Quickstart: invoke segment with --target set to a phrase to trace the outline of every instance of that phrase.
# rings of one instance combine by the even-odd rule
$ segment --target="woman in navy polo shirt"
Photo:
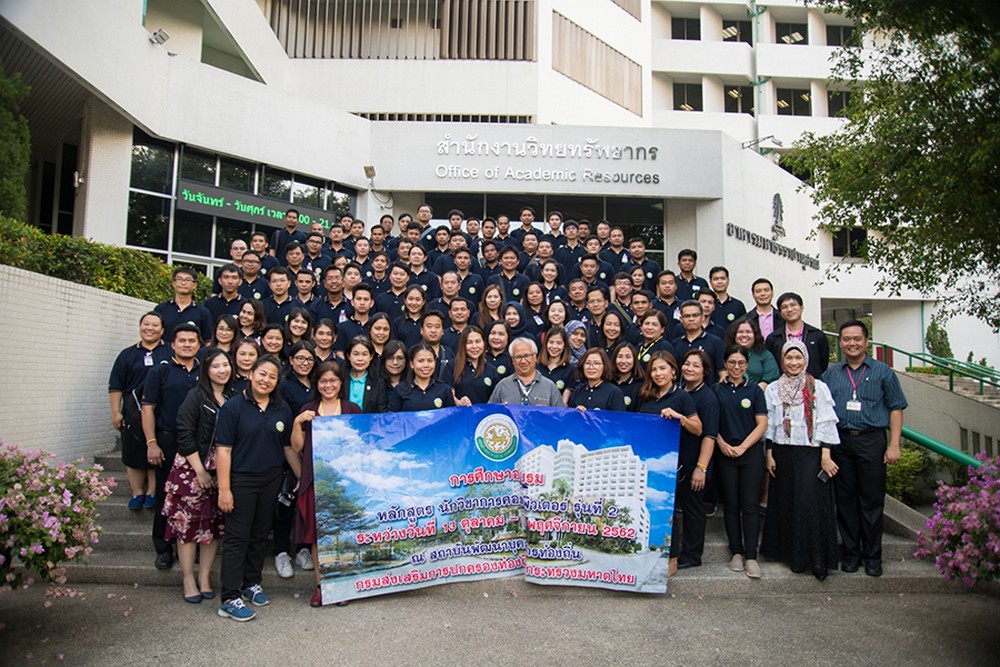
[[[259,342],[261,332],[267,324],[265,311],[261,302],[257,300],[245,301],[241,307],[238,318],[239,326],[239,336],[243,338],[250,338]]]
[[[666,316],[658,310],[650,309],[640,318],[638,323],[642,339],[638,345],[638,351],[640,363],[648,365],[654,352],[661,351],[670,352],[673,357],[673,349],[670,343],[665,338],[668,327]]]
[[[645,377],[643,366],[638,360],[638,352],[635,346],[628,342],[622,341],[615,346],[611,353],[610,358],[614,367],[612,376],[612,380],[623,392],[626,408],[629,412],[635,412],[639,403],[638,394],[643,384]]]
[[[558,390],[562,393],[572,389],[576,381],[574,377],[575,367],[570,362],[570,355],[569,338],[564,328],[560,326],[555,326],[546,332],[545,341],[539,353],[537,369],[542,375],[554,382]],[[563,302],[554,302],[560,306],[564,307]]]
[[[732,557],[729,567],[736,572],[745,572],[748,577],[756,579],[761,576],[757,555],[760,518],[758,508],[764,471],[764,447],[762,438],[767,428],[767,408],[763,392],[758,385],[750,382],[745,376],[749,354],[740,346],[731,346],[724,356],[726,375],[715,387],[720,409],[719,435],[717,439],[718,453],[715,457],[715,468],[723,497],[725,512],[725,524]]]
[[[611,364],[603,348],[593,347],[585,352],[576,368],[576,376],[579,381],[573,390],[567,403],[567,407],[575,407],[583,412],[588,409],[601,410],[625,411],[624,397],[620,388],[610,381],[612,374]]]
[[[218,615],[240,621],[252,620],[257,614],[243,604],[244,598],[257,607],[269,604],[270,599],[261,588],[262,570],[267,548],[267,535],[271,527],[285,462],[298,472],[301,463],[289,445],[293,418],[291,410],[276,391],[281,373],[280,361],[269,355],[258,360],[252,369],[249,388],[226,402],[220,409],[216,427],[217,473],[220,509],[226,514],[221,573],[222,593]]]
[[[503,379],[513,370],[513,362],[507,350],[511,337],[511,332],[507,323],[502,320],[494,320],[484,330],[487,341],[486,361],[492,366],[498,378]]]
[[[295,418],[290,438],[291,447],[302,459],[300,480],[297,501],[296,543],[309,548],[311,554],[300,549],[295,561],[304,569],[314,570],[316,580],[316,588],[310,600],[310,606],[317,607],[322,606],[315,513],[315,491],[313,473],[312,420],[317,416],[358,414],[362,411],[357,404],[342,397],[342,372],[336,362],[322,362],[317,369],[317,391],[319,398],[306,404]],[[355,338],[356,341],[365,339]]]
[[[485,336],[480,328],[473,325],[466,328],[459,337],[454,364],[454,375],[453,379],[455,404],[463,406],[488,403],[491,394],[498,380],[495,370],[485,360],[486,346]]]
[[[260,347],[253,339],[243,338],[236,344],[232,355],[234,360],[234,367],[232,393],[235,395],[240,393],[249,386],[249,376],[253,366],[262,354]]]
[[[436,409],[455,405],[451,387],[434,379],[436,368],[434,350],[426,343],[417,343],[410,350],[408,355],[410,370],[406,379],[395,387],[389,396],[388,411],[393,412],[404,412]]]
[[[316,363],[313,344],[306,341],[300,341],[287,348],[287,358],[289,369],[278,385],[281,395],[295,414],[307,403],[315,400],[314,374]]]
[[[689,434],[697,440],[702,431],[702,425],[693,398],[678,384],[679,369],[672,353],[660,350],[651,353],[647,369],[645,382],[639,392],[640,404],[638,412],[644,414],[658,414],[667,419],[675,419],[681,424],[681,433],[679,461],[691,459],[690,444],[691,440],[684,435]],[[678,559],[681,552],[681,547],[675,533],[672,537],[668,575],[673,576],[678,568]],[[695,484],[691,475],[682,477],[682,472],[679,468],[677,479],[678,488],[685,484]],[[675,504],[674,528],[679,527],[679,504]]]
[[[411,285],[404,292],[403,299],[404,311],[393,323],[392,327],[397,337],[408,349],[422,340],[421,330],[421,320],[425,311],[426,297],[423,289],[418,285]]]

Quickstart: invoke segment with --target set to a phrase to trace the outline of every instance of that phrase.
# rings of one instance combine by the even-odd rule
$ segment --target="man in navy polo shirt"
[[[230,251],[231,263],[237,268],[238,272],[242,275],[242,259],[248,248],[246,241],[241,238],[234,238],[230,244]],[[220,282],[220,273],[217,272],[214,277],[211,293],[216,294],[221,292],[222,288]]]
[[[276,258],[280,264],[284,265],[286,248],[288,244],[294,241],[300,244],[304,244],[306,240],[306,233],[298,229],[299,212],[295,209],[288,209],[285,214],[284,219],[284,228],[273,232],[270,243],[270,254]]]
[[[523,248],[523,238],[526,232],[530,231],[534,231],[535,210],[530,207],[524,207],[520,210],[519,217],[522,226],[510,232],[510,236],[513,242],[519,249]]]
[[[398,262],[391,265],[388,270],[390,289],[376,297],[375,306],[375,311],[389,314],[393,320],[402,314],[403,308],[403,296],[409,280],[409,270],[405,264]]]
[[[725,266],[716,266],[711,268],[709,275],[709,280],[716,305],[711,317],[713,321],[725,330],[733,322],[746,313],[746,308],[742,301],[728,294],[728,289],[730,281],[729,272]]]
[[[197,274],[193,269],[186,267],[179,267],[174,269],[172,276],[172,284],[174,291],[174,298],[157,305],[153,310],[162,316],[164,323],[164,332],[172,332],[176,326],[182,323],[190,323],[196,325],[205,341],[210,339],[214,332],[214,321],[211,314],[204,306],[197,303],[193,296],[195,290],[197,286]]]
[[[218,278],[221,288],[221,292],[209,298],[205,304],[205,308],[211,313],[213,323],[217,323],[220,317],[224,315],[238,316],[243,303],[243,299],[238,290],[242,282],[239,269],[233,264],[226,264],[220,269]]]
[[[374,294],[372,289],[369,285],[362,283],[354,288],[351,304],[353,312],[350,316],[336,324],[336,340],[333,347],[334,352],[337,356],[342,358],[346,356],[347,347],[354,338],[367,335],[366,328],[374,302]]]
[[[269,273],[269,286],[272,294],[263,300],[267,323],[284,325],[291,309],[302,304],[289,293],[293,283],[288,269],[284,267],[277,267]]]
[[[680,321],[683,328],[683,333],[671,342],[676,354],[677,359],[681,359],[690,349],[700,349],[706,352],[712,360],[714,368],[712,374],[706,373],[706,384],[712,384],[717,381],[719,372],[723,367],[725,352],[721,339],[706,333],[703,327],[704,315],[700,302],[693,300],[689,300],[682,303],[680,309]]]
[[[267,273],[275,267],[280,265],[277,259],[269,252],[268,238],[267,234],[261,231],[256,231],[251,234],[251,240],[250,242],[251,250],[257,254],[260,260],[260,274],[266,278]]]
[[[481,296],[484,285],[483,278],[472,270],[472,252],[467,248],[461,248],[456,251],[454,258],[455,268],[455,272],[460,281],[460,296],[474,303],[478,303]]]
[[[324,287],[326,291],[324,298],[313,302],[311,311],[314,317],[314,322],[324,319],[329,319],[336,324],[346,320],[353,312],[351,305],[344,296],[344,282],[342,269],[332,265],[324,270]]]
[[[655,292],[656,286],[656,279],[660,272],[660,266],[656,261],[646,257],[646,249],[644,241],[640,238],[634,237],[629,240],[628,244],[630,259],[628,263],[623,267],[624,271],[629,272],[637,266],[642,268],[645,275],[644,288],[651,292]]]
[[[238,288],[240,295],[246,300],[261,300],[269,296],[271,292],[266,278],[261,271],[261,257],[256,251],[247,251],[243,257],[243,278]]]
[[[697,254],[695,250],[689,249],[683,249],[678,254],[678,264],[679,272],[676,277],[677,283],[677,296],[682,302],[688,300],[697,298],[697,293],[703,290],[710,290],[709,285],[705,279],[694,274],[697,264]]]
[[[188,393],[198,382],[198,365],[197,356],[201,342],[198,326],[183,322],[174,328],[172,338],[173,356],[154,367],[147,375],[144,385],[141,414],[147,450],[147,462],[154,467],[156,484],[155,489],[156,505],[152,531],[153,544],[157,552],[155,563],[156,569],[171,569],[173,562],[173,546],[163,538],[167,520],[161,513],[165,497],[164,486],[177,454],[176,423],[178,411]]]
[[[516,301],[520,302],[529,281],[527,277],[518,272],[519,252],[514,246],[505,246],[502,251],[500,257],[501,272],[487,279],[487,285],[494,284],[499,284],[503,290],[505,301]]]

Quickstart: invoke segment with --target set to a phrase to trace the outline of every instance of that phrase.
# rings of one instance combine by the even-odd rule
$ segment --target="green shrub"
[[[173,293],[171,286],[171,267],[155,256],[138,250],[100,243],[76,236],[50,235],[31,225],[0,217],[0,263],[14,267],[148,301],[159,302],[169,299]],[[196,298],[202,302],[210,295],[211,281],[207,276],[200,275]]]
[[[886,493],[912,507],[916,507],[922,504],[924,500],[924,494],[921,488],[932,470],[933,464],[924,450],[904,440],[901,448],[900,459],[894,464],[887,467]]]
[[[925,332],[925,343],[928,351],[933,355],[944,358],[953,358],[953,353],[949,339],[948,332],[937,318],[932,318]]]

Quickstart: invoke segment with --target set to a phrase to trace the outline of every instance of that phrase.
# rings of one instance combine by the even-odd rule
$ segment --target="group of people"
[[[532,208],[521,209],[516,230],[506,216],[479,220],[452,209],[446,226],[432,227],[432,209],[424,203],[413,215],[387,216],[371,228],[345,215],[324,235],[322,229],[299,230],[297,211],[287,211],[282,229],[231,242],[231,262],[218,270],[213,296],[201,305],[193,299],[197,275],[183,266],[173,271],[174,297],[141,317],[139,343],[120,352],[108,383],[113,424],[122,431],[122,454],[131,487],[130,510],[154,509],[153,538],[157,568],[173,567],[175,543],[188,603],[215,598],[208,575],[220,540],[223,546],[220,616],[249,621],[269,599],[261,586],[268,534],[273,534],[276,571],[291,578],[294,564],[317,575],[313,604],[321,604],[312,489],[311,420],[318,415],[424,410],[489,402],[639,412],[677,420],[682,426],[670,571],[701,565],[708,508],[719,498],[724,508],[732,570],[760,578],[757,550],[824,579],[831,568],[881,575],[881,528],[886,464],[898,459],[904,397],[890,369],[867,355],[868,330],[852,319],[839,327],[844,361],[830,367],[827,336],[803,320],[803,298],[791,291],[777,297],[768,278],[753,281],[751,310],[729,293],[729,270],[719,265],[700,278],[695,250],[680,251],[675,272],[646,257],[644,242],[609,223],[566,220],[553,210],[539,232]],[[759,506],[768,504],[761,543]],[[837,551],[838,523],[844,555]]]

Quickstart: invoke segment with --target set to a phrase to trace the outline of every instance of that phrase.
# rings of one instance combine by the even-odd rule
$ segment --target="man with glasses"
[[[781,369],[781,352],[784,345],[788,340],[799,339],[806,345],[809,357],[807,372],[815,378],[820,378],[829,366],[829,345],[826,335],[819,329],[804,322],[802,318],[804,309],[802,297],[796,293],[787,292],[780,295],[777,301],[778,310],[781,316],[782,326],[777,328],[765,339],[765,344]]]
[[[172,279],[172,284],[174,291],[174,297],[157,305],[153,310],[163,317],[164,332],[172,332],[177,325],[183,323],[189,323],[198,327],[203,340],[210,340],[213,336],[215,323],[210,312],[202,305],[198,304],[193,296],[197,285],[197,274],[193,269],[186,267],[179,267],[173,270]]]
[[[242,267],[243,279],[238,288],[240,295],[247,300],[253,299],[258,300],[264,299],[272,294],[266,277],[262,271],[262,259],[257,252],[251,250],[244,253]]]
[[[707,384],[712,384],[716,381],[718,374],[723,368],[725,349],[721,339],[706,332],[703,326],[704,318],[704,312],[700,303],[695,300],[687,300],[680,305],[680,321],[684,332],[671,342],[677,359],[682,359],[687,352],[692,349],[700,349],[707,353],[711,359],[714,367],[712,373],[708,373],[706,368],[705,379]]]
[[[537,372],[537,345],[533,339],[526,337],[518,337],[510,344],[508,350],[513,361],[515,374],[505,378],[497,384],[490,398],[490,403],[538,406],[565,407],[565,403],[555,383]]]

